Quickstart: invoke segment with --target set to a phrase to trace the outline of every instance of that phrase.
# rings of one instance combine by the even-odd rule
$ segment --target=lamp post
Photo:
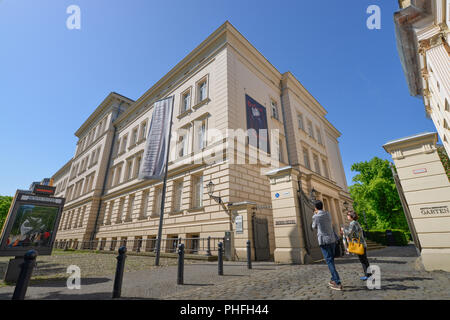
[[[213,195],[215,186],[213,182],[210,179],[210,182],[206,185],[208,192],[209,197],[213,199],[218,203],[221,204],[223,203],[221,197],[215,196]]]
[[[313,187],[310,193],[310,198],[313,203],[316,199],[316,196],[317,192]]]

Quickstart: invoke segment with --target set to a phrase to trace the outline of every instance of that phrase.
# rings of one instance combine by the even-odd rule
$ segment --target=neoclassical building
[[[225,22],[136,101],[113,92],[109,94],[75,133],[78,139],[74,157],[53,175],[53,185],[57,187],[56,196],[66,197],[66,203],[56,239],[75,245],[84,241],[97,240],[97,248],[106,250],[112,240],[123,241],[137,240],[129,250],[152,251],[158,230],[161,199],[162,182],[137,178],[151,120],[154,102],[165,97],[174,96],[172,137],[164,215],[163,239],[190,239],[191,250],[199,244],[194,240],[210,237],[224,237],[226,232],[231,239],[233,259],[245,259],[246,240],[251,240],[255,248],[254,258],[259,260],[276,256],[276,249],[306,246],[303,230],[308,226],[301,219],[302,211],[293,212],[299,219],[296,223],[274,220],[274,211],[278,209],[278,217],[300,206],[274,208],[272,202],[288,195],[291,191],[273,192],[272,185],[276,184],[276,172],[289,171],[299,183],[294,185],[292,192],[309,196],[314,189],[316,198],[322,199],[327,210],[331,212],[336,230],[344,221],[344,205],[351,204],[338,143],[341,134],[326,118],[327,112],[290,72],[281,73],[229,23]],[[249,98],[266,109],[268,136],[270,148],[265,152],[253,146],[247,133],[248,125],[246,109]],[[210,182],[215,185],[214,198],[210,197],[206,185]],[[300,261],[292,256],[287,260]],[[171,244],[166,243],[166,250],[170,249]],[[301,242],[296,237],[304,237]]]
[[[394,14],[398,49],[403,68],[411,95],[422,97],[424,102],[427,117],[431,118],[447,153],[450,154],[450,47],[449,43],[450,7],[450,0],[399,0],[400,10]]]

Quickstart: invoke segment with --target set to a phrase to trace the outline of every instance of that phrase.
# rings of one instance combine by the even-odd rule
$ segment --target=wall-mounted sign
[[[237,234],[242,234],[243,232],[243,216],[241,215],[237,215],[235,219],[235,229]]]
[[[450,212],[449,207],[447,206],[441,206],[437,207],[428,207],[420,208],[421,214],[424,215],[443,214],[449,214]]]
[[[296,221],[294,220],[278,220],[280,221],[276,221],[275,224],[278,225],[285,225],[296,224]]]
[[[427,171],[427,169],[426,168],[423,168],[414,170],[413,171],[414,174],[419,174],[426,173]]]
[[[275,195],[276,198],[279,198],[280,196],[279,192],[278,194],[277,192]]]

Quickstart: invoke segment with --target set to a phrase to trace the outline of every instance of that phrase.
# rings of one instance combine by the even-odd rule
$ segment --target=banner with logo
[[[163,180],[165,172],[167,157],[169,150],[169,145],[173,106],[173,96],[155,102],[152,118],[140,169],[138,179],[150,179]]]
[[[254,146],[268,153],[270,153],[269,143],[268,138],[268,125],[266,112],[266,108],[247,95],[246,96],[246,107],[247,123],[247,127],[249,138],[249,144]]]

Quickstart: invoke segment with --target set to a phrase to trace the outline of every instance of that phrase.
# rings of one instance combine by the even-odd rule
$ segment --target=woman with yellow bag
[[[341,228],[341,232],[347,239],[348,247],[348,251],[351,253],[357,254],[362,265],[364,272],[364,276],[359,278],[364,281],[368,279],[372,275],[367,273],[367,270],[369,266],[369,262],[367,256],[367,245],[364,237],[363,230],[359,223],[357,222],[358,216],[355,212],[349,211],[347,215],[347,219],[351,222],[348,227]]]

